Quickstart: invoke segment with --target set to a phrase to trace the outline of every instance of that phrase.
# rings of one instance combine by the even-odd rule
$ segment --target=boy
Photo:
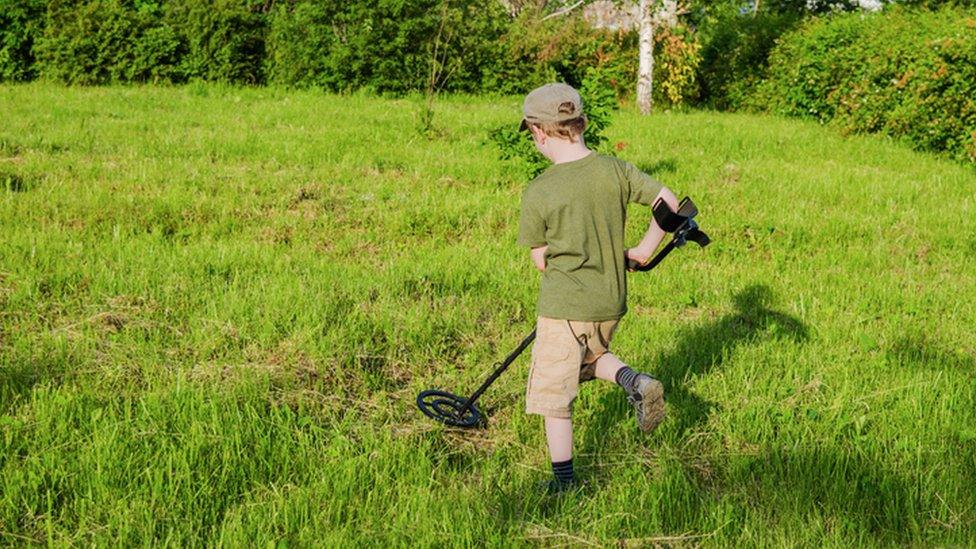
[[[543,415],[554,478],[547,487],[556,493],[575,485],[572,463],[572,408],[579,382],[597,378],[619,384],[635,408],[638,425],[645,432],[651,432],[664,418],[663,386],[658,380],[629,368],[608,350],[617,323],[626,311],[626,257],[645,265],[666,233],[653,221],[638,246],[625,250],[623,243],[626,206],[630,201],[652,206],[659,197],[676,210],[679,202],[671,191],[627,162],[588,150],[582,137],[586,122],[579,93],[567,84],[553,83],[535,89],[524,99],[522,129],[530,131],[538,151],[554,163],[528,185],[522,196],[518,242],[531,248],[531,261],[542,272],[536,334],[526,394],[526,413]]]

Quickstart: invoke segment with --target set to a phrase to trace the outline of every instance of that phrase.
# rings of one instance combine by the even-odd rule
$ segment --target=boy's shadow
[[[764,339],[785,338],[798,342],[808,340],[808,330],[799,319],[770,308],[773,300],[772,292],[766,285],[752,285],[737,293],[733,298],[736,310],[711,322],[680,331],[676,336],[678,343],[674,349],[657,358],[650,356],[640,357],[635,363],[648,366],[647,370],[664,383],[668,417],[665,421],[677,424],[677,431],[682,434],[702,423],[716,404],[702,398],[685,388],[684,383],[691,377],[706,374],[718,366],[740,346]],[[632,419],[632,408],[618,391],[609,391],[601,397],[596,416],[604,426],[588,426],[580,448],[584,452],[594,451],[602,446],[601,440],[608,425]]]

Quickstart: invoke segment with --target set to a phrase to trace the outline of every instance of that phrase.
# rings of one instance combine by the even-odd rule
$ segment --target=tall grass
[[[172,544],[468,545],[701,543],[708,545],[976,544],[976,340],[975,173],[874,138],[843,139],[813,124],[764,117],[708,113],[639,116],[621,111],[609,132],[621,155],[700,203],[700,221],[716,242],[704,251],[683,249],[654,272],[631,278],[630,311],[613,343],[618,355],[666,382],[670,417],[653,436],[641,436],[619,390],[596,382],[583,388],[576,416],[578,468],[589,483],[580,494],[547,499],[538,488],[548,469],[540,420],[523,414],[524,357],[482,398],[492,422],[487,431],[461,432],[434,425],[412,407],[417,391],[435,385],[464,394],[532,327],[538,281],[525,252],[515,245],[518,203],[524,180],[495,158],[485,133],[504,121],[518,122],[518,99],[447,98],[437,106],[438,139],[419,135],[415,101],[212,87],[75,89],[34,84],[0,89],[0,300],[0,539],[9,544]],[[635,242],[650,214],[635,206],[627,232]]]

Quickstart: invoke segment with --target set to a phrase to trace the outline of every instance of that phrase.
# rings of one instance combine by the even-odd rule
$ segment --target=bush
[[[769,55],[779,37],[795,27],[800,21],[800,17],[792,13],[751,15],[734,13],[717,18],[706,28],[701,55],[702,59],[698,69],[702,103],[713,108],[722,109],[737,109],[743,107],[764,77]]]
[[[437,87],[453,91],[479,91],[484,71],[493,64],[492,46],[505,29],[506,16],[497,2],[485,4],[471,0],[420,0],[408,2],[388,0],[365,0],[337,3],[324,3],[312,0],[300,0],[279,5],[272,14],[267,63],[269,81],[278,84],[303,87],[315,86],[334,91],[364,88],[382,92],[401,92],[425,89],[432,62],[445,65]]]
[[[635,91],[638,68],[638,34],[634,31],[594,29],[579,15],[544,20],[541,11],[526,8],[513,20],[503,39],[498,42],[496,54],[492,56],[496,64],[487,72],[483,88],[509,94],[522,94],[546,82],[561,81],[580,88],[591,71],[599,72],[601,80],[613,90],[618,100],[631,96]],[[696,68],[700,60],[700,46],[690,28],[659,29],[655,34],[654,100],[658,104],[681,105],[697,98],[698,92]]]
[[[26,81],[36,77],[35,59],[33,51],[34,44],[42,32],[45,9],[45,2],[41,0],[0,0],[0,81]]]
[[[36,48],[39,74],[60,81],[73,84],[100,84],[126,82],[184,82],[191,78],[232,83],[254,84],[264,81],[260,63],[264,55],[265,18],[262,12],[263,4],[248,0],[224,0],[213,3],[202,3],[189,0],[170,1],[164,4],[118,0],[52,0],[47,3],[45,31]]]
[[[677,106],[697,100],[699,96],[699,84],[696,73],[701,60],[701,47],[695,36],[689,29],[680,26],[673,29],[662,29],[655,33],[654,93],[662,100],[670,105]]]
[[[263,0],[218,0],[211,2],[201,2],[197,0],[171,0],[163,4],[165,23],[173,28],[185,44],[185,52],[181,59],[180,67],[183,78],[240,84],[259,84],[264,82],[263,60],[265,56],[265,43],[268,30],[267,11],[268,3]]]
[[[47,17],[44,34],[37,46],[39,73],[47,77],[68,83],[97,84],[125,81],[125,74],[135,72],[131,66],[133,37],[141,35],[140,23],[135,12],[116,0],[97,0],[89,2],[65,0],[48,2]]]
[[[762,84],[752,100],[754,105],[781,114],[809,117],[836,125],[846,132],[880,132],[906,141],[920,150],[943,151],[951,157],[976,162],[976,10],[955,8],[932,12],[896,8],[881,14],[854,14],[815,20],[783,38],[771,56],[768,80]]]

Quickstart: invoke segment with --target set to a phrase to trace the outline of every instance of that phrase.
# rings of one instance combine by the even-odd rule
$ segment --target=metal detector
[[[468,428],[487,424],[484,414],[475,407],[474,403],[534,340],[537,332],[533,330],[502,362],[496,364],[496,368],[491,374],[469,397],[465,398],[445,391],[433,389],[422,391],[418,396],[416,402],[419,409],[427,416],[450,426]],[[677,247],[681,247],[690,240],[703,248],[710,243],[710,239],[699,227],[694,218],[698,213],[697,206],[686,196],[679,204],[677,212],[671,209],[667,203],[660,199],[654,205],[652,210],[655,221],[665,231],[674,235],[670,242],[652,258],[647,264],[641,265],[631,259],[626,259],[628,270],[640,272],[650,271]]]

